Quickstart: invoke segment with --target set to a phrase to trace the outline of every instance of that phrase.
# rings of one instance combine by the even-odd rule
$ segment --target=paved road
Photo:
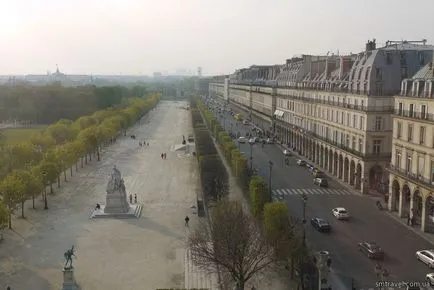
[[[391,274],[389,281],[424,281],[426,274],[430,272],[428,268],[415,259],[415,251],[422,249],[431,249],[432,245],[377,209],[373,199],[356,194],[344,189],[342,185],[332,180],[329,183],[329,190],[319,189],[312,182],[312,176],[305,168],[296,166],[296,158],[291,156],[289,167],[284,164],[282,150],[276,145],[265,145],[263,149],[260,145],[253,145],[253,167],[258,168],[260,174],[268,181],[268,161],[270,160],[274,163],[272,171],[272,186],[274,193],[282,193],[287,202],[292,214],[298,218],[302,218],[302,202],[300,195],[303,191],[308,197],[306,212],[307,220],[316,216],[328,219],[333,228],[333,232],[327,235],[314,231],[308,223],[306,227],[308,243],[316,250],[328,250],[332,256],[331,280],[335,287],[342,289],[350,286],[353,278],[359,288],[373,288],[377,279],[374,272],[375,263],[357,251],[356,244],[363,240],[374,240],[385,249],[386,257],[382,264]],[[342,206],[348,209],[353,218],[348,222],[340,222],[334,219],[331,213],[331,209],[338,206]],[[245,125],[232,125],[232,128],[236,128],[244,134],[250,127]],[[230,128],[231,124],[237,123],[229,114],[226,118],[226,128]],[[250,150],[249,144],[242,144],[239,148],[249,156]]]
[[[185,257],[185,236],[189,229],[184,226],[184,217],[189,214],[191,227],[199,220],[191,207],[196,204],[196,195],[198,183],[198,174],[195,158],[180,152],[173,152],[173,145],[182,143],[182,136],[191,133],[190,112],[182,108],[180,103],[162,101],[156,109],[129,131],[138,137],[135,141],[127,137],[119,138],[117,142],[103,151],[101,162],[93,161],[67,181],[54,197],[49,198],[49,211],[43,211],[38,199],[37,210],[27,210],[28,220],[18,219],[14,221],[15,231],[6,232],[4,242],[0,244],[0,289],[5,289],[8,284],[15,290],[38,290],[61,289],[63,260],[63,252],[72,245],[76,245],[75,276],[82,289],[133,290],[142,289],[183,288],[187,283],[189,288],[212,288],[207,280],[213,275],[199,276],[196,269]],[[142,216],[138,219],[125,220],[103,219],[88,220],[93,208],[97,202],[105,204],[105,188],[114,164],[123,174],[127,191],[138,195],[138,202],[143,204]],[[151,146],[138,147],[139,140],[146,140]],[[167,160],[162,160],[160,156],[162,152],[167,152]],[[202,281],[194,281],[198,277]]]

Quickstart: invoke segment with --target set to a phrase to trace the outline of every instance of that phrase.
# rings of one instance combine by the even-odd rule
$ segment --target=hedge
[[[268,188],[266,183],[263,179],[262,177],[256,175],[251,178],[249,185],[249,188],[251,204],[252,213],[255,217],[260,218],[262,218],[262,216],[265,204],[267,202],[267,198]]]

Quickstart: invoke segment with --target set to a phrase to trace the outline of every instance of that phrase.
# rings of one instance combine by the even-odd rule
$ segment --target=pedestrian
[[[167,159],[167,155],[168,154],[164,153],[164,159]]]
[[[6,290],[11,290],[11,287],[8,286]]]
[[[134,197],[134,202],[137,203],[137,194],[135,194]]]
[[[130,203],[132,204],[132,199],[133,197],[131,193],[129,196]]]
[[[161,158],[164,159],[164,155],[165,154],[161,153]]]
[[[410,226],[411,219],[409,213],[407,216],[407,225]]]
[[[147,146],[149,146],[149,143],[147,143]]]
[[[189,224],[189,220],[190,220],[188,216],[186,216],[185,219],[185,226],[187,226],[188,228]]]

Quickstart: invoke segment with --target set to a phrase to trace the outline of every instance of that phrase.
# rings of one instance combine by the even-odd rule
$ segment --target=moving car
[[[244,125],[248,125],[249,124],[247,120],[243,120],[243,123]]]
[[[291,156],[292,155],[290,151],[288,150],[284,150],[283,153],[285,156]]]
[[[434,268],[434,250],[422,250],[416,252],[416,259],[422,262],[431,268]]]
[[[317,231],[322,232],[330,232],[331,228],[330,224],[325,220],[321,218],[317,217],[316,217],[312,219],[311,220],[311,224]]]
[[[298,160],[297,161],[297,165],[301,166],[305,166],[306,165],[306,161],[300,159]]]
[[[247,142],[247,138],[240,136],[242,137],[240,137],[237,139],[239,143],[246,143]]]
[[[375,242],[369,241],[371,242],[365,241],[358,243],[358,248],[360,252],[364,253],[368,258],[373,259],[381,260],[384,259],[384,252],[381,247],[379,247]]]
[[[322,187],[328,187],[328,182],[326,178],[318,177],[316,178],[314,178],[313,181],[314,184],[319,186]]]
[[[248,142],[250,144],[255,144],[256,142],[255,138],[250,138]]]
[[[434,286],[434,273],[430,273],[426,275],[426,280],[430,286]]]
[[[333,209],[332,210],[332,214],[339,220],[348,220],[350,217],[350,215],[346,209],[342,207],[338,207]]]

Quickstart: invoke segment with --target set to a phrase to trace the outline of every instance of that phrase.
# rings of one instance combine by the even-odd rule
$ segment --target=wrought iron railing
[[[392,164],[390,164],[386,167],[390,172],[395,173],[407,178],[408,179],[415,182],[415,183],[419,183],[425,185],[429,187],[434,188],[434,182],[420,174],[416,174],[406,170],[406,169],[396,166]]]

